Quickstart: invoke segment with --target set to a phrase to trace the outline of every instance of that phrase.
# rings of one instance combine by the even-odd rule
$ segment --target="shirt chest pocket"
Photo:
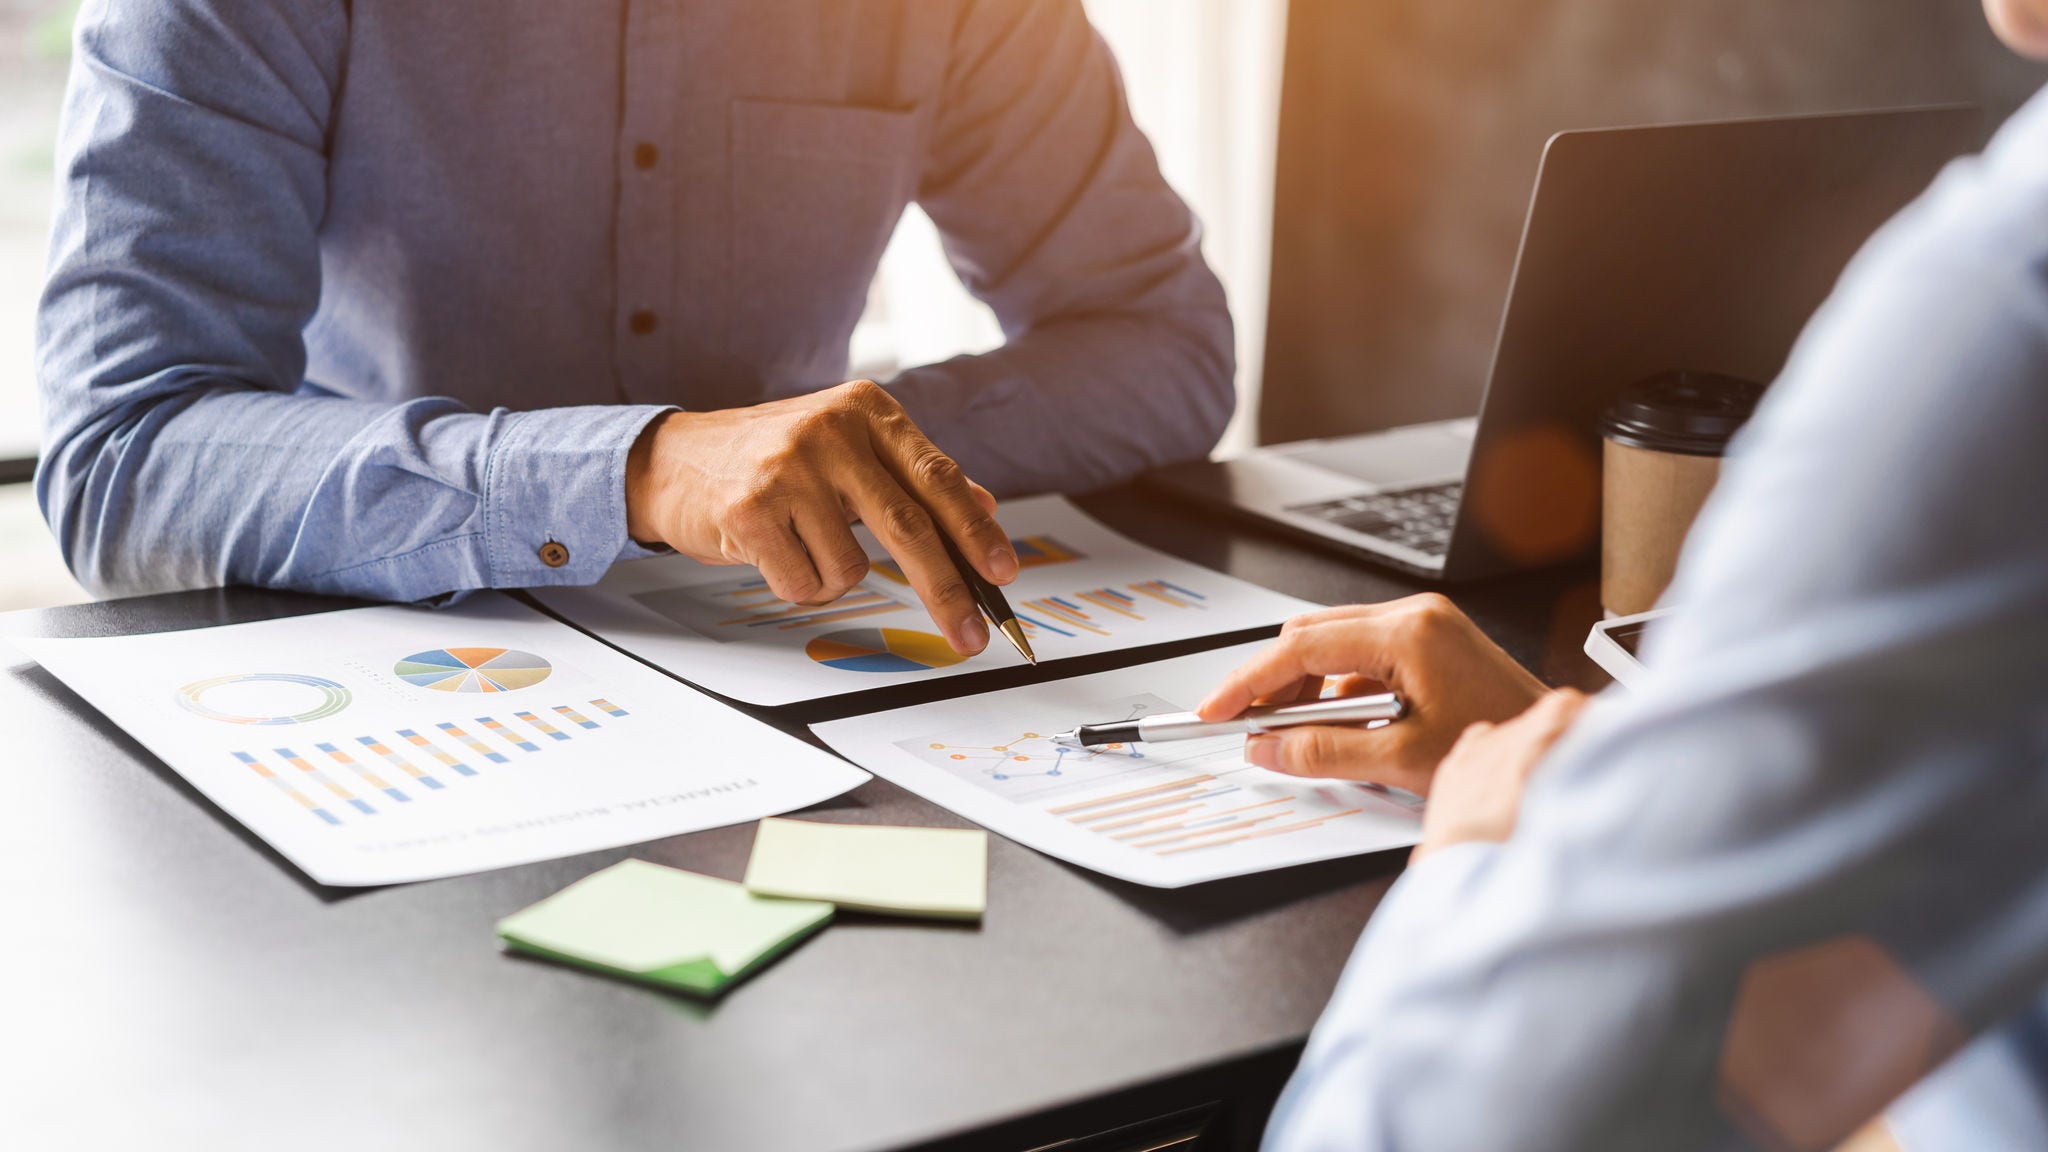
[[[861,313],[881,255],[916,186],[919,148],[917,111],[735,99],[730,106],[731,256],[730,355],[757,375],[761,400],[838,382],[845,370],[848,341]]]

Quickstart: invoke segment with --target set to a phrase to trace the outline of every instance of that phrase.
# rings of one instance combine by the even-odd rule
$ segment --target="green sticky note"
[[[498,923],[498,935],[514,950],[698,994],[719,993],[830,921],[834,910],[830,903],[772,898],[752,894],[741,885],[637,860],[627,860],[590,876]]]
[[[744,883],[757,894],[829,901],[850,910],[950,919],[977,919],[986,908],[987,870],[987,834],[980,830],[943,829],[834,824],[773,818],[760,821]]]

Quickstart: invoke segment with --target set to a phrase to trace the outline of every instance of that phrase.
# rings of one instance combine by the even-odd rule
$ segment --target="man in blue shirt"
[[[94,591],[121,593],[237,582],[414,601],[477,588],[594,582],[615,561],[665,545],[707,562],[758,564],[786,600],[830,600],[866,569],[846,525],[858,517],[898,556],[954,646],[978,652],[988,635],[935,535],[948,531],[987,578],[1005,583],[1017,569],[986,492],[1092,487],[1212,447],[1232,407],[1233,340],[1221,288],[1198,254],[1198,229],[1131,120],[1113,61],[1074,0],[663,0],[609,5],[491,0],[86,0],[59,147],[59,206],[38,335],[46,430],[38,496],[75,573]],[[885,388],[845,381],[849,338],[892,226],[913,200],[937,222],[956,270],[1003,321],[1005,348],[907,371]]]
[[[1814,1149],[1992,1152],[2048,1148],[2048,543],[2048,91],[2014,116],[1983,156],[1959,162],[1858,257],[1798,345],[1689,538],[1669,600],[1680,609],[1650,638],[1644,682],[1591,703],[1537,685],[1441,598],[1331,609],[1299,619],[1201,706],[1212,719],[1338,675],[1392,683],[1411,704],[1410,718],[1378,730],[1299,729],[1250,741],[1249,759],[1287,773],[1371,779],[1429,791],[1422,845],[1369,924],[1266,1134],[1275,1152]],[[1996,28],[2016,47],[2048,59],[2048,0],[1990,0]]]

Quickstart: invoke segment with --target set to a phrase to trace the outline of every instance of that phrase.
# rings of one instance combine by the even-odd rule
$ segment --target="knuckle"
[[[879,527],[889,537],[901,540],[915,539],[931,534],[932,522],[928,513],[916,503],[906,500],[897,500],[889,503],[882,509],[882,523]]]
[[[728,505],[724,519],[736,533],[747,537],[769,529],[775,518],[775,500],[766,490],[756,489],[735,499]]]
[[[978,512],[964,521],[963,529],[968,539],[979,542],[992,543],[1008,543],[1008,538],[997,523],[990,517]]]
[[[1417,619],[1439,624],[1455,619],[1458,615],[1458,611],[1452,601],[1441,593],[1433,592],[1426,592],[1410,597],[1411,611]]]
[[[933,446],[928,446],[917,452],[910,465],[911,478],[920,487],[926,489],[948,489],[963,485],[965,477],[961,468],[952,458]],[[989,519],[984,515],[977,518],[985,522]]]
[[[822,439],[834,438],[841,434],[845,421],[845,411],[834,407],[824,407],[810,410],[797,415],[789,425],[789,442],[778,455],[778,462],[786,467],[806,462],[806,447]]]
[[[773,588],[781,599],[794,603],[800,603],[817,599],[825,591],[819,578],[812,571],[785,571],[774,584],[778,586]]]
[[[885,389],[871,380],[861,379],[846,383],[836,390],[841,403],[851,410],[868,415],[879,414],[894,406],[894,402]]]
[[[843,571],[832,570],[827,566],[821,566],[817,578],[815,597],[820,602],[834,601],[848,594],[857,585],[857,580],[849,579]]]
[[[928,591],[931,606],[935,608],[958,609],[972,607],[972,599],[965,583],[955,575],[948,574],[934,583]]]
[[[1324,608],[1298,614],[1285,621],[1282,626],[1281,635],[1292,633],[1328,624],[1337,624],[1346,622],[1348,614],[1342,609]]]
[[[1411,598],[1404,616],[1404,628],[1411,636],[1427,639],[1438,638],[1455,628],[1459,619],[1459,612],[1448,599],[1437,593],[1426,593]]]
[[[1293,762],[1299,769],[1320,770],[1334,767],[1341,759],[1341,751],[1336,733],[1326,728],[1311,727],[1298,730],[1298,737],[1295,743]]]
[[[864,579],[869,572],[870,564],[866,554],[856,549],[849,549],[846,553],[831,563],[834,576],[849,588]]]
[[[1275,642],[1274,651],[1279,660],[1279,667],[1290,672],[1306,669],[1317,641],[1317,633],[1314,624],[1306,624],[1291,632],[1284,632]]]

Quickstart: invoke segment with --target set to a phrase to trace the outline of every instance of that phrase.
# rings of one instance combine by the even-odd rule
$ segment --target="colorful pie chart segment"
[[[868,628],[832,632],[813,639],[805,646],[806,655],[819,664],[847,671],[874,673],[900,673],[948,667],[960,663],[964,659],[940,636],[920,631],[889,628]]]
[[[544,658],[528,652],[492,647],[454,647],[414,653],[394,665],[394,674],[408,683],[432,690],[463,693],[487,693],[511,691],[538,684],[550,675],[553,666]]]

